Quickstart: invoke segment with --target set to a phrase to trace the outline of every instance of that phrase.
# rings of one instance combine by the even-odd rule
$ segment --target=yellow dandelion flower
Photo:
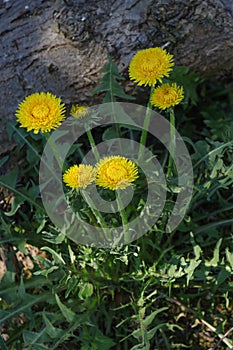
[[[157,47],[153,48],[150,48],[138,51],[133,57],[129,65],[129,75],[130,79],[135,81],[139,86],[154,86],[158,80],[160,82],[163,77],[167,77],[172,69],[172,65],[174,67],[173,56],[165,51],[167,50]]]
[[[60,98],[58,98],[54,95],[48,92],[43,92],[39,93],[35,93],[26,97],[19,105],[15,115],[16,115],[17,121],[21,124],[20,127],[25,127],[29,131],[33,130],[36,135],[39,131],[43,132],[41,133],[48,132],[58,127],[65,118],[65,108],[63,103],[62,105]]]
[[[97,171],[96,180],[96,184],[102,187],[111,189],[112,190],[120,189],[124,189],[130,185],[138,176],[138,170],[136,164],[132,161],[124,157],[118,156],[110,156],[102,159],[97,163],[96,167]]]
[[[176,83],[171,84],[173,85],[167,84],[163,84],[155,89],[151,97],[151,104],[161,109],[165,109],[169,108],[178,104],[183,100],[184,96],[184,94],[183,87],[179,87]]]
[[[74,117],[74,118],[78,118],[86,116],[87,114],[88,107],[84,106],[79,106],[77,103],[76,105],[72,105],[70,112],[70,115]]]
[[[63,180],[67,186],[78,189],[80,188],[84,189],[95,180],[96,175],[96,171],[91,165],[87,165],[81,164],[79,165],[74,165],[69,168],[64,174],[63,176]]]

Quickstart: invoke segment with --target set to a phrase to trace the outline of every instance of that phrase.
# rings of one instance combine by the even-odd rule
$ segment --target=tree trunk
[[[106,61],[108,51],[118,64],[120,71],[128,79],[127,68],[132,56],[137,50],[149,47],[162,46],[175,56],[176,65],[187,65],[193,70],[215,79],[224,78],[231,79],[233,74],[233,0],[104,0],[100,1],[92,0],[59,0],[55,1],[43,0],[22,0],[18,1],[8,0],[0,0],[0,20],[1,50],[0,65],[1,69],[0,82],[0,118],[12,117],[18,104],[26,95],[39,91],[49,91],[61,97],[65,103],[87,102],[90,106],[101,101],[90,96],[100,76],[99,71]],[[132,82],[128,87],[133,86]]]

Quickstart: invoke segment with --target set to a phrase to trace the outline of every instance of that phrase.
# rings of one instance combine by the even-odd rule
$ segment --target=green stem
[[[106,235],[108,239],[111,239],[111,234],[109,228],[108,228],[106,223],[102,215],[98,210],[94,209],[94,205],[95,206],[91,198],[88,193],[84,190],[81,190],[81,193],[83,197],[87,203],[97,222],[101,227],[104,231],[105,233],[105,237]]]
[[[96,147],[96,145],[92,134],[90,129],[86,130],[86,131],[91,147],[93,152],[96,160],[98,162],[100,158],[100,156]]]
[[[83,197],[89,206],[89,207],[94,215],[96,219],[97,223],[101,225],[101,227],[105,227],[107,226],[104,220],[104,219],[100,213],[100,212],[93,208],[94,204],[90,197],[87,193],[86,191],[82,190],[81,189],[81,193]]]
[[[121,198],[120,193],[118,190],[116,193],[116,197],[118,208],[121,218],[123,229],[123,234],[125,239],[125,243],[129,243],[130,241],[130,237],[127,226],[128,224],[128,220],[126,212],[125,212],[123,204]]]
[[[168,166],[167,175],[167,177],[168,181],[171,177],[172,173],[172,169],[174,160],[175,148],[175,119],[174,110],[172,107],[170,110],[170,150]]]
[[[140,141],[139,154],[138,158],[140,159],[141,158],[143,154],[144,148],[146,144],[148,129],[149,127],[151,114],[152,106],[151,101],[150,103],[151,96],[154,90],[154,87],[151,87],[151,89],[149,99],[147,106],[146,116],[145,117],[144,121],[143,128]]]

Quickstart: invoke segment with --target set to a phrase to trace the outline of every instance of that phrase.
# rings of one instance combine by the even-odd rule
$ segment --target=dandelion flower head
[[[151,99],[151,104],[163,110],[174,106],[178,104],[183,100],[184,96],[184,94],[183,87],[179,87],[176,83],[171,84],[173,85],[167,84],[161,84],[163,85],[157,87],[152,94]]]
[[[150,48],[138,51],[133,57],[130,63],[129,68],[129,75],[130,79],[136,82],[140,86],[144,85],[145,86],[154,86],[158,80],[159,82],[163,77],[167,77],[173,66],[174,66],[173,56],[165,51],[167,50],[157,47],[153,48]]]
[[[105,157],[98,162],[96,166],[97,171],[96,180],[96,184],[102,187],[107,188],[111,190],[124,189],[129,186],[133,183],[137,177],[138,179],[138,168],[134,162],[124,157],[118,156],[109,156]]]
[[[19,105],[15,115],[16,115],[17,121],[21,124],[20,127],[25,127],[29,131],[34,130],[35,135],[40,131],[43,133],[48,132],[58,127],[65,118],[65,108],[63,103],[62,105],[60,98],[58,98],[54,95],[48,92],[43,92],[39,93],[35,93],[26,97]]]
[[[81,106],[77,104],[76,105],[72,105],[70,112],[71,113],[69,114],[75,118],[85,117],[87,115],[88,107],[84,106]]]
[[[68,186],[72,188],[79,189],[84,189],[95,180],[96,172],[96,171],[91,165],[87,165],[81,164],[79,165],[74,165],[72,166],[64,173],[63,178],[64,183]]]

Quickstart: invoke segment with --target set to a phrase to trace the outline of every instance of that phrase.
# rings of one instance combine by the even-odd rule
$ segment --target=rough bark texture
[[[92,0],[59,0],[55,1],[31,0],[0,0],[0,30],[1,46],[0,65],[1,69],[0,82],[0,118],[12,117],[18,103],[28,94],[38,91],[50,91],[61,97],[65,103],[86,102],[92,105],[99,101],[90,96],[100,76],[99,70],[106,61],[107,51],[116,60],[121,71],[127,78],[127,66],[133,54],[139,49],[156,46],[166,47],[168,51],[174,54],[177,65],[188,65],[191,69],[202,73],[216,80],[220,78],[231,79],[233,75],[233,0],[104,0],[100,1]]]

